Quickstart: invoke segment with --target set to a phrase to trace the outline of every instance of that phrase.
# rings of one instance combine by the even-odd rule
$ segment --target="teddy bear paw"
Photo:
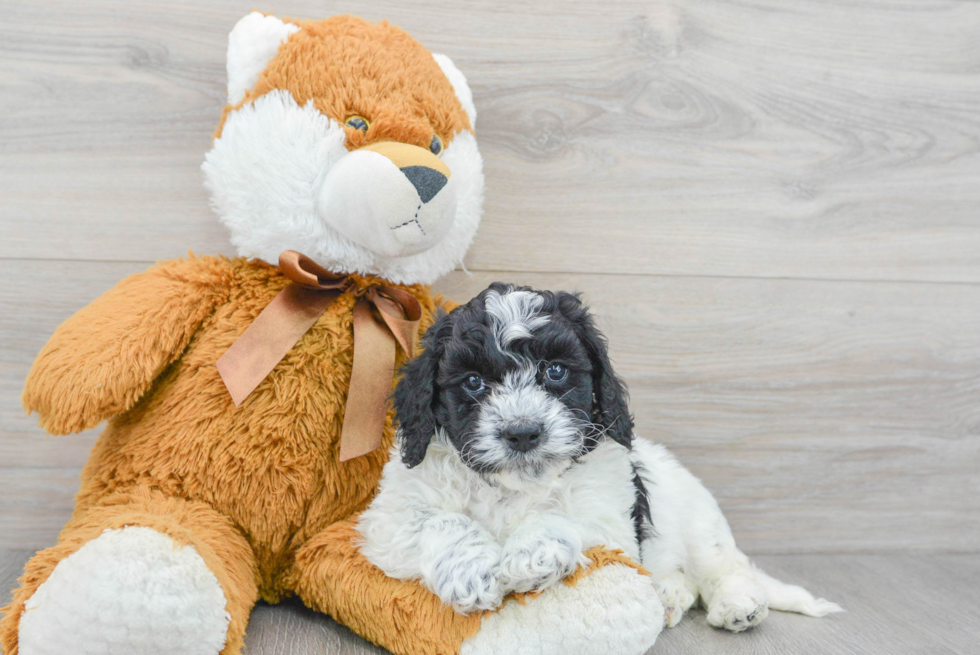
[[[146,526],[107,530],[58,564],[49,577],[26,602],[19,629],[19,655],[61,655],[72,652],[110,655],[139,653],[143,655],[217,655],[224,646],[230,620],[224,595],[217,579],[193,547],[178,545],[169,537]]]

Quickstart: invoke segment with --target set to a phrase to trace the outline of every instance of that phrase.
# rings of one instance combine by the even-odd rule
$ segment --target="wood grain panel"
[[[10,468],[0,467],[0,548],[17,549],[41,549],[52,545],[56,542],[58,534],[71,515],[74,505],[73,500],[79,486],[79,478],[84,456],[76,468],[30,468],[26,467]]]
[[[757,560],[769,572],[839,602],[849,611],[819,619],[774,611],[759,627],[738,635],[710,628],[702,610],[692,610],[678,626],[662,633],[650,655],[785,655],[792,652],[813,655],[898,655],[902,654],[963,655],[976,652],[980,629],[974,615],[980,599],[975,581],[980,575],[978,560],[971,555],[901,555],[765,556]],[[259,605],[253,612],[246,637],[246,652],[250,655],[377,655],[383,652],[327,617],[311,611],[294,599],[277,606]],[[29,551],[0,551],[0,590],[12,589]],[[921,608],[929,604],[944,608],[924,620]],[[0,602],[4,602],[5,591],[0,591]]]
[[[471,269],[858,279],[980,281],[980,155],[980,47],[980,3],[918,0],[895,2],[629,0],[597,7],[591,2],[407,3],[386,1],[268,4],[268,11],[303,16],[348,11],[401,24],[430,47],[451,54],[471,79],[480,113],[479,134],[487,164],[487,216],[467,262]],[[198,168],[223,101],[225,38],[234,21],[253,7],[247,3],[21,2],[5,3],[5,23],[0,28],[0,114],[0,198],[5,199],[1,257],[149,260],[181,255],[188,247],[205,252],[228,252],[227,238],[208,208]]]
[[[583,290],[611,341],[614,361],[631,388],[639,435],[666,443],[715,492],[744,548],[753,553],[920,549],[974,552],[980,542],[980,404],[980,286],[598,275],[455,273],[437,286],[450,297],[467,299],[498,277],[543,288]],[[19,392],[31,359],[53,329],[68,314],[144,264],[123,263],[0,261],[0,275],[21,275],[43,288],[62,284],[53,297],[29,288],[8,288],[0,300],[4,307],[23,307],[18,316],[0,318],[0,345],[6,365],[0,395],[0,454],[6,467],[29,467],[28,481],[8,479],[9,496],[29,500],[46,469],[78,472],[95,434],[46,439],[19,407]],[[7,531],[7,545],[39,547],[38,534],[54,535],[68,515],[73,487],[61,485],[44,492],[58,510],[32,518],[28,532]]]

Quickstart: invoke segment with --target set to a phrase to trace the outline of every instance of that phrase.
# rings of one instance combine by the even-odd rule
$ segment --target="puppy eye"
[[[568,369],[564,366],[560,364],[553,364],[547,368],[545,373],[548,380],[552,382],[560,382],[565,380],[568,375]]]
[[[437,135],[433,135],[429,145],[430,150],[433,154],[438,155],[442,152],[444,146],[441,138]]]
[[[466,390],[472,393],[478,392],[484,389],[485,385],[484,380],[480,377],[476,375],[470,375],[463,381],[463,385]]]
[[[360,131],[365,132],[369,129],[370,123],[365,117],[354,115],[346,119],[345,124],[347,126]]]

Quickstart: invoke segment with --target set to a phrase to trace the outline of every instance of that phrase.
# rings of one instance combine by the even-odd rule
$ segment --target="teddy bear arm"
[[[220,298],[227,295],[227,280],[220,268],[226,261],[208,257],[164,263],[126,279],[65,321],[56,331],[37,357],[27,378],[22,399],[25,409],[39,413],[41,426],[54,435],[82,431],[131,408],[168,365],[178,358],[203,320],[211,313]]]

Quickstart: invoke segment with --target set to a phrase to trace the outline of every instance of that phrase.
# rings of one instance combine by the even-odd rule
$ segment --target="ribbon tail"
[[[381,287],[381,293],[373,292],[368,297],[378,310],[380,315],[408,357],[414,357],[416,343],[420,326],[421,308],[416,298],[406,291],[393,287]]]
[[[372,315],[369,302],[361,300],[355,304],[353,317],[354,337],[353,364],[342,430],[339,459],[343,462],[371,452],[381,446],[387,407],[387,400],[392,387],[396,349],[395,339],[385,326],[378,323]]]
[[[337,293],[326,293],[314,290],[293,283],[284,288],[221,357],[216,361],[216,367],[236,406],[240,405],[269,374],[319,318],[336,297]]]

